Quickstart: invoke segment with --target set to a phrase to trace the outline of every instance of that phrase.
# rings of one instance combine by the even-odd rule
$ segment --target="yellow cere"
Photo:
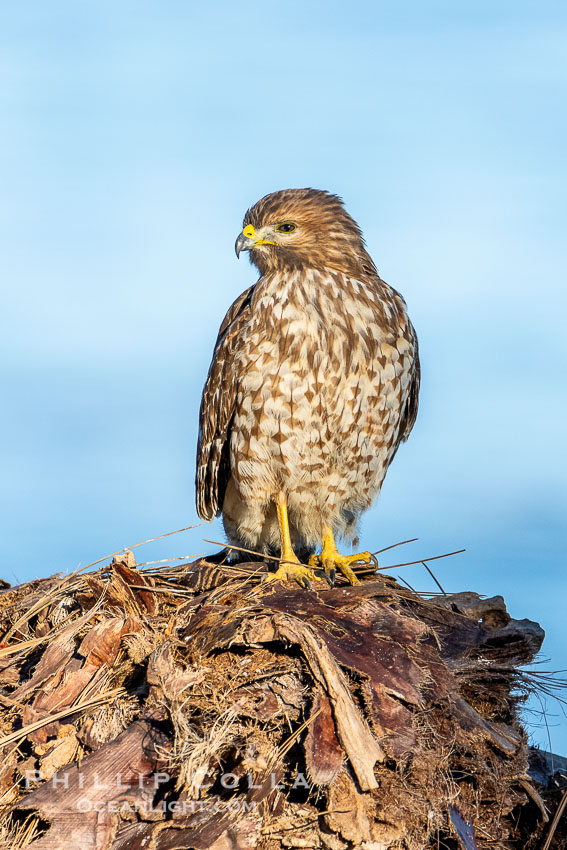
[[[256,233],[255,229],[253,225],[249,224],[243,229],[242,233],[245,237],[250,238],[256,239],[256,241],[255,245],[252,247],[256,247],[260,245],[270,244],[271,245],[276,245],[277,243],[267,240],[257,239],[256,238]]]

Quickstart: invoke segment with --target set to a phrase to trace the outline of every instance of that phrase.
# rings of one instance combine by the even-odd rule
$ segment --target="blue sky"
[[[73,569],[121,547],[198,521],[192,496],[198,403],[218,325],[232,299],[256,278],[246,261],[237,262],[232,249],[245,209],[266,192],[290,186],[312,186],[338,192],[361,225],[382,276],[404,294],[420,338],[423,366],[422,407],[417,427],[390,470],[381,499],[364,520],[362,544],[373,550],[410,537],[421,538],[384,564],[466,548],[468,553],[435,564],[435,573],[446,589],[504,595],[513,616],[538,620],[547,632],[542,669],[566,669],[565,594],[565,471],[563,441],[565,413],[565,101],[567,17],[564,4],[545,2],[312,2],[253,6],[224,2],[21,2],[0,6],[0,278],[4,290],[0,337],[4,414],[1,425],[3,575],[11,582]],[[222,539],[215,523],[145,548],[144,559],[211,551],[201,538]],[[567,753],[567,722],[555,704],[548,703],[552,747]],[[419,589],[435,589],[423,567],[397,571]],[[534,716],[533,739],[549,749],[547,734]]]

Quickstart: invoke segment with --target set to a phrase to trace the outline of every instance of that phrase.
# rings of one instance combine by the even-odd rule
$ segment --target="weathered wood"
[[[312,715],[313,719],[309,726],[308,732],[305,740],[305,750],[306,764],[310,780],[316,785],[323,786],[329,785],[337,776],[344,762],[344,752],[337,737],[334,721],[329,700],[324,690],[318,688],[313,704]]]
[[[528,776],[528,750],[518,714],[517,667],[535,657],[544,635],[538,624],[510,618],[501,597],[485,599],[471,592],[424,598],[384,575],[364,577],[358,586],[303,590],[294,585],[260,584],[261,563],[233,566],[202,561],[148,575],[137,569],[133,555],[125,552],[98,573],[29,584],[30,614],[25,616],[26,587],[7,592],[13,604],[0,609],[0,626],[10,641],[30,637],[24,648],[0,658],[0,699],[5,707],[4,736],[9,742],[21,723],[38,719],[42,727],[28,734],[19,751],[6,749],[0,789],[15,816],[35,813],[50,827],[32,845],[40,850],[186,850],[275,850],[279,848],[432,850],[439,846],[476,850],[486,847],[524,849],[545,827],[547,800],[559,795],[563,761],[551,777],[547,758],[534,759]],[[114,702],[50,722],[52,716],[110,684],[119,695]],[[35,790],[22,787],[25,771],[43,770],[43,779]],[[58,626],[62,603],[68,624]]]
[[[156,793],[154,775],[165,764],[164,757],[169,747],[168,737],[163,733],[157,720],[148,718],[134,723],[98,752],[67,768],[24,798],[15,808],[16,812],[36,811],[52,825],[49,832],[34,844],[34,850],[66,850],[70,847],[92,850],[111,846],[117,823],[116,813],[107,810],[107,804],[144,802],[151,803]]]

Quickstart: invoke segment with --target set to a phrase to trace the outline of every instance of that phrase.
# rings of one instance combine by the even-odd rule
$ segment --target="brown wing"
[[[199,418],[199,429],[196,470],[196,503],[198,515],[205,520],[210,521],[221,512],[226,487],[230,474],[230,432],[237,392],[237,377],[234,373],[234,351],[244,324],[249,320],[251,311],[250,303],[254,285],[238,297],[229,309],[220,327],[209,371],[202,395]]]
[[[399,440],[403,441],[407,440],[415,423],[417,417],[420,385],[421,373],[417,336],[412,326],[414,351],[414,363],[408,391],[408,395],[405,407],[402,411],[399,434]]]

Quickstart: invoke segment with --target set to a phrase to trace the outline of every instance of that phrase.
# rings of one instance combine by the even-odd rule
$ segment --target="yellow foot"
[[[276,507],[280,533],[280,540],[281,562],[278,570],[265,576],[264,581],[283,581],[296,580],[302,587],[311,589],[311,581],[318,580],[318,576],[308,567],[300,563],[293,550],[290,534],[286,495],[280,491],[276,503]]]
[[[352,564],[377,564],[376,557],[369,552],[364,552],[346,556],[340,554],[337,550],[331,528],[327,528],[323,537],[323,547],[320,555],[312,555],[309,560],[309,566],[317,571],[322,570],[330,585],[334,586],[337,570],[348,580],[352,586],[360,583],[351,567]]]
[[[265,582],[272,581],[283,581],[296,580],[303,588],[311,589],[311,581],[316,580],[320,580],[313,570],[297,561],[292,563],[281,563],[277,571],[269,574],[264,579]]]

